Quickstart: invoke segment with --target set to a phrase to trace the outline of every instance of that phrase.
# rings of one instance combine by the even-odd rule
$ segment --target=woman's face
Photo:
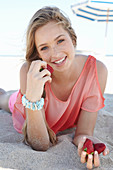
[[[67,31],[65,30],[64,29],[61,24],[58,24],[54,21],[52,21],[50,22],[36,30],[35,35],[35,43],[37,50],[39,54],[39,56],[42,60],[47,62],[53,69],[59,71],[64,70],[68,66],[72,64],[74,56],[75,56],[75,48],[71,38],[70,37]]]

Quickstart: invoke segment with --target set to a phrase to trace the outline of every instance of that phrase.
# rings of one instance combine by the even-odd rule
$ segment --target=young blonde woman
[[[14,128],[20,133],[24,133],[26,142],[34,149],[45,151],[50,147],[50,142],[54,144],[56,143],[56,135],[57,133],[66,129],[76,127],[73,143],[78,147],[78,153],[81,158],[82,163],[86,163],[86,152],[81,150],[86,139],[87,138],[91,139],[94,143],[100,143],[99,139],[93,137],[93,133],[97,117],[98,111],[99,110],[104,107],[104,99],[103,95],[106,84],[107,76],[107,70],[104,64],[94,58],[96,57],[90,56],[76,55],[75,49],[77,44],[77,38],[69,20],[57,7],[44,7],[36,12],[30,21],[27,32],[26,53],[26,61],[21,68],[20,73],[20,90],[12,93],[12,92],[7,93],[1,89],[0,101],[2,100],[0,107],[12,113]],[[95,150],[94,157],[90,154],[88,155],[87,168],[92,169],[94,160],[94,166],[97,167],[100,165],[98,152]],[[110,151],[106,148],[103,152],[103,155],[107,155]],[[49,65],[50,70],[46,69]]]

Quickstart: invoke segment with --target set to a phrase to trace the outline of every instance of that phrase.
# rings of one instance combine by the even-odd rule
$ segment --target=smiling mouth
[[[59,60],[55,62],[52,63],[56,64],[60,64],[65,60],[67,56],[65,56],[65,57],[60,60]]]

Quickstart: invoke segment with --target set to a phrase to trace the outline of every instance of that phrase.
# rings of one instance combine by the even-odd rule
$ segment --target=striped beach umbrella
[[[95,20],[99,22],[106,22],[105,38],[106,37],[107,37],[108,22],[113,22],[113,0],[105,0],[107,1],[103,0],[75,0],[75,4],[71,6],[71,8],[74,14],[75,14],[79,17],[83,17],[82,18],[92,21],[96,21]]]

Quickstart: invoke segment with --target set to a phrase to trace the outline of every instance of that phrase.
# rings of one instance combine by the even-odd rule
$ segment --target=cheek
[[[67,47],[67,49],[71,56],[75,56],[75,48],[73,44],[69,44]]]
[[[72,52],[76,49],[75,48],[72,42],[68,43],[67,43],[65,47],[66,50],[70,52]]]
[[[39,53],[39,57],[44,61],[48,62],[50,60],[49,53],[47,52],[43,52],[45,53]]]

